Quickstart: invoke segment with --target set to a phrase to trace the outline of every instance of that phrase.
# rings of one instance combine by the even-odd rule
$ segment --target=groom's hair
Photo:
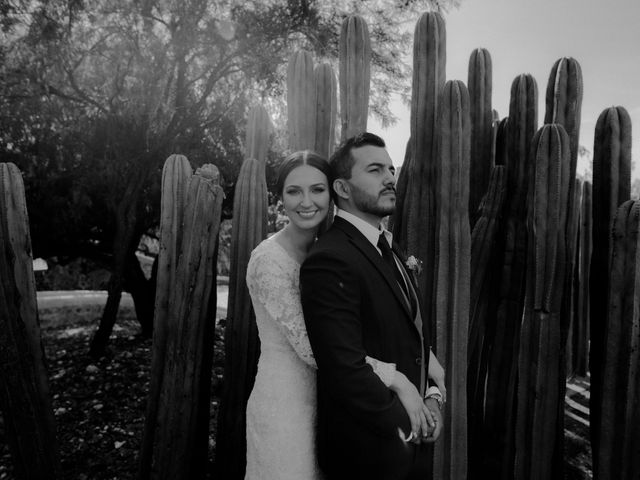
[[[324,174],[327,178],[327,184],[329,188],[332,182],[331,173],[331,169],[327,160],[322,156],[311,150],[302,150],[291,153],[283,160],[278,169],[276,185],[276,193],[282,198],[285,181],[290,172],[301,165],[307,165],[315,168]]]
[[[355,160],[351,153],[352,149],[370,145],[378,147],[386,147],[385,143],[383,139],[376,135],[368,132],[362,132],[347,139],[340,144],[331,157],[329,162],[331,166],[333,179],[341,178],[347,180],[351,178],[352,170]]]

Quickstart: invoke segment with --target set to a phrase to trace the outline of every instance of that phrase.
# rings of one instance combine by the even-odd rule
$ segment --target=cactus
[[[447,384],[448,408],[456,415],[445,415],[443,429],[439,442],[435,445],[434,478],[466,479],[467,473],[467,436],[466,397],[467,351],[470,284],[470,230],[468,218],[470,143],[470,127],[469,98],[466,86],[460,81],[448,81],[442,92],[438,122],[439,127],[437,141],[438,180],[436,186],[436,203],[438,207],[436,221],[437,235],[435,299],[436,341],[439,359],[444,360]]]
[[[505,195],[504,245],[501,271],[496,301],[494,345],[500,346],[491,350],[487,375],[487,391],[493,393],[486,398],[484,446],[485,472],[503,479],[511,479],[513,474],[513,463],[515,458],[514,443],[516,382],[518,350],[520,335],[520,322],[524,308],[525,274],[527,245],[526,206],[529,178],[532,166],[529,151],[531,140],[537,129],[537,87],[532,75],[524,74],[517,77],[512,84],[507,129],[507,188]]]
[[[508,183],[507,198],[512,214],[523,220],[526,216],[527,178],[530,166],[527,162],[531,141],[537,129],[537,103],[538,99],[537,86],[534,78],[528,74],[521,74],[512,83],[509,114],[509,126],[507,130],[507,146],[508,154],[507,173]]]
[[[289,141],[289,148],[294,151],[314,148],[316,131],[316,86],[313,59],[310,53],[300,49],[294,53],[289,61],[287,73],[287,101]]]
[[[590,315],[590,307],[589,303],[590,297],[589,289],[590,279],[590,270],[592,254],[592,234],[593,230],[592,219],[592,187],[590,182],[585,181],[583,185],[580,219],[578,254],[578,299],[575,320],[574,367],[577,375],[586,376],[588,369],[588,354]]]
[[[331,66],[328,62],[319,65],[315,68],[316,114],[315,151],[323,157],[329,159],[335,147],[335,135],[337,112],[337,83],[335,75]]]
[[[4,418],[4,428],[13,459],[16,477],[23,478],[54,479],[59,471],[59,461],[54,418],[43,349],[41,342],[28,217],[22,175],[13,163],[0,163],[0,285],[2,289],[0,299],[0,405]]]
[[[341,141],[366,130],[368,113],[368,104],[370,88],[370,69],[371,49],[368,28],[366,23],[362,17],[354,15],[346,18],[342,24],[339,43],[339,74],[341,125]]]
[[[259,341],[255,317],[245,279],[247,266],[252,250],[267,236],[267,192],[264,163],[254,158],[247,157],[242,165],[235,188],[233,208],[233,226],[231,244],[231,263],[229,281],[229,292],[228,315],[225,333],[225,367],[217,434],[218,441],[216,451],[218,475],[223,478],[238,479],[243,478],[245,470],[246,442],[245,434],[246,424],[245,416],[247,400],[253,387],[259,354]],[[256,127],[263,129],[270,128],[266,123]]]
[[[638,313],[640,306],[640,237],[638,233],[640,226],[640,201],[628,200],[617,209],[613,227],[608,310],[605,329],[606,345],[604,361],[601,415],[599,417],[599,448],[593,452],[596,467],[594,479],[640,479],[640,457],[637,452],[640,445],[640,433],[637,426],[640,421],[640,409],[638,405],[638,393],[640,389],[640,319]]]
[[[166,334],[166,346],[157,420],[157,424],[151,473],[152,478],[203,478],[206,470],[208,443],[208,429],[205,425],[209,417],[209,398],[211,375],[211,358],[213,354],[213,330],[215,319],[215,266],[214,254],[216,249],[222,208],[223,192],[221,187],[198,172],[189,178],[182,212],[181,243],[176,245],[177,259],[174,269],[165,328]]]
[[[160,249],[159,253],[155,301],[151,377],[145,422],[144,435],[141,447],[139,463],[139,479],[149,478],[156,434],[158,412],[161,386],[164,381],[164,370],[168,331],[170,320],[169,312],[170,306],[169,299],[176,281],[176,266],[182,241],[182,223],[188,182],[192,174],[192,169],[187,158],[182,155],[172,155],[166,159],[162,172],[160,234]]]
[[[578,340],[576,336],[581,332],[577,317],[579,286],[579,245],[581,214],[581,207],[583,186],[580,177],[574,180],[574,188],[573,193],[575,200],[569,208],[567,223],[570,221],[575,224],[571,226],[567,226],[567,236],[574,235],[575,239],[572,240],[567,237],[567,255],[571,255],[573,259],[567,266],[568,272],[566,281],[563,312],[562,316],[563,322],[563,326],[567,327],[566,338],[566,377],[573,377],[575,374],[575,347]],[[570,309],[566,304],[570,302]]]
[[[611,236],[614,214],[622,203],[630,199],[631,145],[631,122],[628,112],[622,107],[610,107],[602,112],[597,120],[594,137],[593,178],[593,248],[591,268],[590,290],[599,294],[591,296],[590,351],[591,382],[590,389],[590,422],[592,451],[596,453],[599,449],[600,402],[603,378],[605,339],[604,321],[607,314],[609,283],[608,276],[611,251]],[[598,455],[593,455],[594,471],[598,469]]]
[[[444,21],[440,13],[430,12],[422,15],[416,25],[414,39],[414,63],[412,87],[410,148],[408,148],[401,172],[404,177],[400,183],[398,204],[403,208],[395,211],[393,231],[402,249],[409,254],[421,259],[424,264],[423,273],[419,278],[419,297],[424,319],[428,324],[431,332],[435,332],[435,321],[432,313],[435,276],[435,215],[436,131],[439,95],[445,83],[446,38]]]
[[[575,180],[578,153],[583,87],[582,74],[580,64],[574,59],[570,57],[564,57],[557,60],[552,68],[547,85],[545,123],[554,123],[563,125],[570,138],[570,178]],[[575,183],[572,179],[569,186],[568,217],[566,226],[567,256],[565,295],[562,316],[562,329],[563,341],[567,341],[568,333],[573,315],[574,297],[573,286],[575,274],[575,262],[578,220],[575,216],[579,213],[576,195]]]
[[[483,427],[485,396],[485,385],[488,355],[491,349],[495,326],[491,321],[489,313],[496,308],[489,303],[496,298],[490,294],[499,278],[499,256],[501,252],[502,230],[502,214],[504,203],[506,178],[504,165],[496,165],[492,170],[488,190],[480,205],[480,214],[471,234],[471,258],[470,315],[469,330],[467,388],[469,428],[469,472],[478,472],[482,470]]]
[[[560,478],[562,473],[555,470],[554,454],[563,447],[557,440],[557,430],[561,415],[558,406],[563,404],[564,395],[560,388],[560,382],[564,382],[563,346],[561,331],[561,312],[566,270],[566,237],[567,203],[570,180],[570,155],[569,138],[563,127],[557,124],[546,124],[538,131],[532,141],[531,153],[534,170],[529,191],[530,199],[528,216],[529,236],[526,304],[522,322],[518,363],[518,380],[517,407],[515,480]]]
[[[544,122],[546,124],[555,123],[563,125],[569,137],[571,154],[570,163],[570,178],[575,178],[576,172],[579,143],[579,138],[583,89],[582,74],[580,64],[574,59],[570,57],[564,57],[557,60],[552,67],[546,90],[546,108]],[[570,199],[575,186],[571,183],[569,191]],[[572,214],[570,209],[569,220]]]
[[[499,121],[494,123],[495,127],[495,144],[493,158],[494,165],[507,165],[508,161],[508,145],[507,140],[508,118],[507,116]]]
[[[256,105],[250,110],[247,124],[245,148],[245,158],[254,158],[264,165],[266,161],[269,148],[270,138],[270,134],[272,130],[271,122],[268,114],[265,108],[260,105]]]
[[[493,162],[491,154],[493,135],[493,113],[491,101],[492,91],[492,66],[491,57],[487,49],[479,48],[472,52],[469,60],[468,73],[468,87],[470,99],[471,129],[471,163],[469,203],[470,224],[472,228],[476,221],[480,203],[487,190]]]
[[[404,201],[406,196],[406,192],[409,179],[409,166],[411,162],[412,154],[411,150],[412,146],[411,138],[408,138],[405,149],[405,153],[402,166],[396,170],[396,206],[394,214],[390,215],[388,219],[387,229],[394,232],[398,231],[402,231],[402,216],[401,214],[404,210]]]

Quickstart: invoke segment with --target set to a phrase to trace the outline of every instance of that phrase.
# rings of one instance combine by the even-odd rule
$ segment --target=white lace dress
[[[322,480],[315,454],[316,386],[315,363],[306,332],[299,293],[299,265],[274,238],[270,237],[255,248],[249,261],[246,278],[254,309],[261,345],[261,351],[254,387],[248,401],[246,417],[247,457],[246,480]],[[395,370],[395,365],[376,361],[368,357],[367,361],[387,387],[391,383]]]

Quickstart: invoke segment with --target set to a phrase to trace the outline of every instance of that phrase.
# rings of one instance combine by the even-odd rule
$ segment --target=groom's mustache
[[[396,190],[395,185],[394,187],[390,187],[386,188],[380,192],[380,195],[390,192],[394,192],[392,193],[396,194]]]

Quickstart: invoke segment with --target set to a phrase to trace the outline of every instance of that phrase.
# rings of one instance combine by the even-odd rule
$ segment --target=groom
[[[426,379],[430,352],[429,333],[422,321],[414,284],[397,252],[391,252],[391,234],[382,228],[381,220],[395,210],[395,170],[382,138],[366,132],[346,140],[332,156],[333,192],[338,209],[332,226],[315,244],[301,268],[300,279],[303,310],[309,338],[318,367],[317,453],[320,467],[330,480],[360,478],[392,480],[425,478],[429,460],[428,443],[438,439],[442,424],[438,392],[431,394],[433,386],[427,390]],[[385,385],[365,361],[366,355],[395,365],[418,389],[437,423],[434,433],[421,432],[416,439],[406,439],[411,430],[410,419],[396,394]]]

